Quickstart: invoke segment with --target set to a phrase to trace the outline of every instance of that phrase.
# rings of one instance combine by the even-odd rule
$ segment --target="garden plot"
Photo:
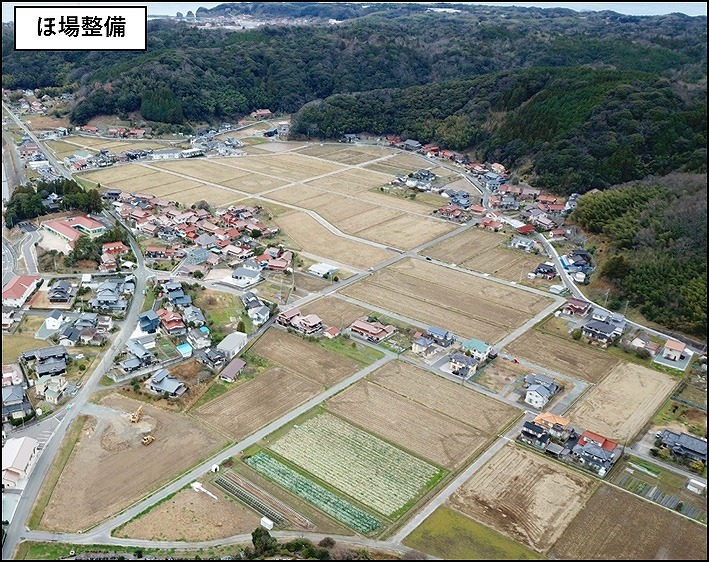
[[[342,330],[348,326],[357,319],[370,313],[368,309],[361,307],[338,298],[327,296],[318,299],[304,306],[301,310],[304,314],[316,314],[322,319],[324,324],[330,326],[335,326]]]
[[[548,460],[515,445],[508,445],[500,451],[451,496],[449,503],[452,507],[494,529],[539,552],[543,552],[553,545],[576,514],[580,512],[594,488],[594,480],[566,468],[555,462]]]
[[[511,353],[526,359],[534,363],[572,377],[582,379],[592,383],[597,383],[615,367],[620,363],[617,359],[587,345],[568,341],[555,336],[544,334],[536,330],[530,330],[509,344],[506,349]]]
[[[707,528],[668,510],[610,486],[602,485],[556,543],[550,553],[551,558],[573,560],[607,560],[611,559],[624,560],[707,560]]]
[[[437,412],[376,384],[363,380],[349,388],[328,402],[328,409],[367,430],[377,434],[409,451],[447,468],[454,468],[477,451],[488,441],[488,437],[471,426]]]
[[[342,491],[363,504],[387,516],[393,516],[437,480],[443,474],[439,469],[329,414],[321,414],[292,429],[283,437],[271,446],[272,450],[327,483]]]
[[[315,220],[303,212],[289,212],[277,218],[276,222],[286,235],[293,239],[302,251],[312,254],[327,261],[332,259],[338,264],[346,264],[358,269],[368,268],[390,258],[394,255],[386,250],[335,235]]]
[[[353,195],[377,187],[388,184],[392,178],[388,175],[360,168],[358,169],[350,169],[333,174],[327,177],[312,180],[305,183],[313,186],[349,195]]]
[[[619,363],[601,383],[591,389],[566,415],[575,425],[623,442],[629,442],[653,415],[671,392],[677,381],[662,373],[631,363]]]
[[[196,421],[186,416],[112,393],[97,404],[87,404],[87,410],[91,415],[58,481],[42,517],[40,527],[47,530],[73,532],[83,530],[124,509],[196,463],[214,453],[224,445],[225,439],[210,432]],[[127,417],[142,404],[143,416],[139,424],[132,424]],[[150,432],[156,440],[148,447],[141,445],[141,437]]]
[[[317,344],[309,342],[298,336],[271,328],[256,343],[251,350],[258,355],[283,366],[287,369],[322,386],[330,386],[344,379],[358,371],[362,366],[354,360],[325,349]]]
[[[195,415],[234,440],[240,440],[282,416],[289,411],[313,397],[321,390],[322,386],[306,378],[280,367],[275,367],[261,374],[252,380],[241,383],[224,394],[196,409]]]
[[[271,456],[262,451],[250,457],[245,461],[247,465],[272,481],[358,532],[366,534],[376,531],[381,527],[381,522],[375,517],[297,472]]]
[[[344,294],[381,308],[395,312],[427,324],[435,317],[438,326],[448,329],[465,338],[475,337],[493,343],[523,324],[551,303],[550,299],[461,272],[450,270],[422,260],[406,259],[373,274],[366,279],[344,289]]]

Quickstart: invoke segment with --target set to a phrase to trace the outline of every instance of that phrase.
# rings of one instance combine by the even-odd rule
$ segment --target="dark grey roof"
[[[526,421],[523,425],[523,430],[527,430],[525,431],[535,434],[542,434],[546,433],[544,428],[532,422],[528,421]]]
[[[55,309],[48,315],[48,318],[59,320],[62,316],[62,314],[59,310]]]
[[[583,328],[588,330],[606,335],[611,336],[615,330],[615,327],[608,323],[595,320],[591,320],[585,324]]]
[[[471,357],[459,352],[458,352],[450,356],[450,361],[454,361],[457,363],[461,364],[466,367],[470,367],[474,366],[478,364],[478,362],[475,358]]]
[[[235,378],[240,372],[246,364],[243,360],[237,357],[232,360],[222,371],[219,375],[228,378]]]
[[[36,372],[38,376],[42,375],[47,374],[59,373],[66,370],[67,365],[65,359],[50,359],[36,364]]]
[[[41,361],[51,357],[59,357],[66,356],[67,352],[65,346],[60,345],[43,348],[40,348],[27,351],[22,354],[22,357],[26,360],[37,360]]]

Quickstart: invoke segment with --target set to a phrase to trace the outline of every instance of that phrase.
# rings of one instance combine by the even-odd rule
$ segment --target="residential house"
[[[263,306],[263,302],[256,296],[257,295],[249,290],[242,295],[241,299],[244,306],[247,310],[254,308],[258,308]]]
[[[554,265],[550,263],[540,263],[534,271],[534,274],[538,277],[550,280],[554,279],[557,275],[556,270]]]
[[[64,315],[58,310],[54,309],[47,317],[44,322],[45,329],[54,331],[59,330],[65,321]]]
[[[263,280],[261,275],[260,268],[256,270],[250,267],[243,266],[236,269],[232,272],[232,277],[234,284],[241,288],[245,288],[253,286]]]
[[[146,384],[149,389],[154,392],[162,395],[166,394],[171,397],[179,397],[187,391],[187,388],[184,383],[171,376],[167,369],[160,369],[152,375]]]
[[[292,318],[291,325],[294,329],[303,334],[308,335],[314,334],[322,329],[322,320],[314,314],[304,316],[300,315]]]
[[[48,300],[52,303],[69,303],[74,297],[76,292],[69,281],[61,279],[55,282],[48,290]]]
[[[24,378],[21,371],[11,364],[2,364],[2,387],[10,386],[15,385],[24,385]]]
[[[184,308],[182,313],[184,320],[188,326],[192,325],[198,327],[202,326],[206,324],[206,320],[202,311],[200,308],[191,305]]]
[[[514,237],[510,243],[511,248],[522,250],[529,253],[533,251],[536,247],[536,242],[530,238],[524,237]]]
[[[423,337],[425,336],[419,336],[413,340],[412,345],[412,350],[415,354],[420,355],[427,358],[435,354],[438,349],[434,344],[433,338]]]
[[[484,229],[496,232],[500,231],[503,227],[501,222],[490,217],[486,217],[482,222],[481,225]]]
[[[157,314],[160,319],[160,328],[168,335],[184,335],[186,332],[186,326],[181,315],[176,312],[171,312],[164,309],[160,309]]]
[[[110,242],[102,245],[102,254],[118,255],[122,255],[127,254],[131,249],[122,242],[118,241],[119,242]]]
[[[96,313],[89,312],[85,312],[80,314],[80,315],[74,323],[74,326],[79,329],[89,328],[93,328],[97,327],[99,315]]]
[[[523,425],[519,438],[523,442],[535,447],[542,449],[546,449],[550,441],[550,436],[543,427],[532,422],[526,421]]]
[[[421,143],[416,140],[412,139],[407,139],[403,144],[403,148],[406,150],[413,151],[417,151],[421,149],[422,147]]]
[[[2,422],[4,423],[11,419],[20,419],[32,414],[33,408],[26,395],[25,390],[21,384],[2,386]],[[3,451],[3,459],[5,456],[5,451]]]
[[[568,419],[556,415],[550,412],[540,413],[533,421],[537,425],[541,427],[553,437],[565,441],[568,439],[572,431],[572,428]]]
[[[287,327],[291,325],[291,321],[295,318],[302,315],[299,308],[293,308],[279,313],[276,318],[276,323],[282,326],[286,326]]]
[[[338,267],[325,263],[319,263],[311,265],[308,269],[308,272],[319,277],[324,278],[328,276],[333,275],[338,271]]]
[[[465,355],[464,353],[456,352],[449,356],[447,366],[447,370],[453,374],[465,378],[467,378],[475,374],[476,370],[477,370],[478,360],[472,357]]]
[[[609,323],[596,320],[591,320],[582,327],[582,334],[591,341],[599,342],[605,346],[613,342],[618,337],[617,332],[617,328],[613,325]]]
[[[106,337],[104,334],[98,332],[96,328],[87,327],[80,330],[80,335],[79,340],[82,345],[101,345],[105,341]]]
[[[44,400],[53,405],[57,405],[68,385],[68,383],[63,375],[56,376],[45,375],[38,378],[35,387],[36,396]]]
[[[427,336],[433,340],[436,344],[443,347],[447,347],[451,346],[455,342],[455,338],[454,334],[448,331],[435,327],[429,327],[427,330]]]
[[[124,313],[129,303],[122,297],[124,290],[124,282],[113,280],[108,280],[101,283],[96,290],[96,297],[90,300],[88,304],[93,309],[101,311],[105,311],[111,313]]]
[[[23,317],[23,313],[17,309],[3,304],[2,307],[2,328],[3,332],[11,331],[15,323],[19,323]]]
[[[212,347],[197,357],[198,359],[212,369],[216,370],[226,362],[226,357],[223,351],[213,348]]]
[[[106,333],[110,332],[113,328],[113,319],[109,316],[99,315],[97,321],[96,327],[99,333]]]
[[[62,329],[56,337],[59,344],[63,346],[70,347],[76,346],[79,343],[82,330],[78,329],[73,326],[69,325]]]
[[[211,347],[211,340],[209,334],[209,330],[205,325],[200,328],[194,328],[189,330],[187,334],[187,339],[194,349],[205,349]]]
[[[219,376],[220,380],[227,382],[234,382],[241,372],[246,365],[245,361],[237,357],[233,358],[229,364],[221,371]]]
[[[2,297],[4,305],[19,308],[23,306],[29,297],[37,287],[40,277],[34,276],[20,275],[12,278],[8,284],[3,287]]]
[[[707,442],[706,438],[700,438],[684,433],[678,433],[668,429],[664,429],[655,435],[662,445],[670,449],[674,455],[683,458],[700,461],[706,464],[707,460]]]
[[[247,312],[248,315],[255,325],[259,326],[266,322],[270,316],[270,309],[266,306],[262,305],[255,308],[249,308]]]
[[[30,472],[39,447],[39,442],[34,438],[25,436],[21,438],[11,438],[6,441],[3,447],[2,462],[2,486],[10,488],[15,487],[19,484],[20,480],[27,478]]]
[[[552,394],[548,388],[540,384],[533,384],[527,388],[525,396],[525,402],[535,408],[540,409],[544,408],[552,397]]]
[[[169,302],[174,306],[179,307],[185,307],[192,304],[192,297],[184,292],[181,282],[169,282],[164,284],[163,288],[167,297]]]
[[[245,346],[248,342],[248,338],[247,334],[240,332],[233,332],[228,335],[217,345],[217,349],[223,352],[227,359],[231,359],[237,355]]]
[[[580,437],[577,443],[572,450],[573,454],[581,464],[592,470],[602,477],[606,475],[612,466],[620,457],[622,453],[622,448],[617,443],[602,436],[586,430]]]
[[[139,361],[139,367],[147,366],[155,362],[156,358],[151,352],[147,350],[143,343],[134,339],[130,339],[126,344],[127,351]]]
[[[489,344],[478,339],[473,338],[462,342],[462,349],[467,352],[471,352],[469,354],[480,362],[486,361],[492,352],[492,348]]]
[[[351,324],[349,328],[351,332],[372,342],[377,343],[383,341],[395,333],[396,329],[394,325],[389,325],[385,326],[378,322],[369,322],[367,317],[363,316]]]
[[[668,339],[665,344],[662,350],[662,357],[670,361],[680,361],[685,359],[685,353],[686,345],[683,343],[672,339]]]
[[[160,319],[155,311],[151,309],[139,315],[139,326],[142,332],[149,333],[155,333],[160,325]]]
[[[333,339],[339,336],[340,335],[340,331],[337,327],[333,326],[332,326],[324,330],[323,331],[323,336],[329,339]]]
[[[561,309],[561,313],[571,316],[585,316],[589,311],[591,307],[591,303],[577,299],[573,298],[567,300],[563,307]]]

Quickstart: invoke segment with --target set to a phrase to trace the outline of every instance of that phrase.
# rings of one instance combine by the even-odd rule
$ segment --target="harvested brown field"
[[[312,180],[307,182],[310,185],[337,192],[352,195],[368,190],[374,187],[385,185],[391,181],[391,177],[384,174],[360,168],[344,170],[326,177]]]
[[[327,296],[314,301],[301,308],[301,311],[306,314],[317,314],[323,321],[327,325],[331,326],[333,325],[341,329],[345,328],[357,319],[365,315],[369,314],[370,311],[364,308],[335,297]]]
[[[263,335],[251,349],[254,353],[276,363],[293,372],[312,381],[321,386],[330,386],[344,379],[358,371],[362,367],[358,362],[328,350],[299,336],[274,329],[270,329]]]
[[[170,499],[158,505],[149,512],[130,522],[117,533],[121,537],[159,541],[202,541],[218,539],[240,534],[248,534],[259,525],[261,515],[231,498],[217,487],[203,482],[204,487],[220,499],[214,499],[203,492],[187,489],[182,490]]]
[[[490,249],[499,247],[506,242],[507,236],[498,233],[494,233],[480,229],[470,228],[459,234],[435,245],[424,251],[424,254],[431,257],[445,262],[454,263],[461,265],[478,255],[484,253]]]
[[[248,193],[259,193],[285,185],[288,181],[282,179],[255,173],[251,173],[245,176],[223,182],[223,185],[232,189]]]
[[[383,164],[394,167],[401,171],[403,173],[408,173],[424,168],[430,168],[432,164],[424,158],[412,154],[400,153],[384,161]]]
[[[631,363],[624,362],[615,366],[609,375],[599,384],[588,391],[566,415],[574,424],[612,439],[629,442],[653,415],[678,383],[668,375]]]
[[[184,180],[184,178],[164,172],[156,172],[149,175],[136,176],[131,178],[111,182],[111,187],[117,188],[125,191],[134,192],[147,192],[158,187]]]
[[[362,243],[340,237],[332,233],[314,219],[303,212],[291,212],[284,214],[276,219],[276,224],[306,252],[326,259],[333,260],[339,264],[349,265],[359,269],[368,268],[394,256],[391,252]]]
[[[110,185],[114,182],[139,177],[145,178],[150,175],[159,173],[157,171],[148,169],[138,164],[129,164],[125,165],[115,166],[106,169],[79,174],[80,177],[102,184],[102,186]]]
[[[170,195],[191,189],[206,187],[202,184],[194,181],[173,176],[173,180],[174,181],[157,186],[148,185],[148,181],[142,188],[137,188],[134,190],[142,189],[141,193],[149,193],[157,197],[164,198],[170,198]],[[232,195],[230,196],[234,197],[237,195]]]
[[[530,330],[507,346],[508,351],[532,362],[558,372],[596,384],[620,362],[612,357],[590,347],[572,342],[534,330]]]
[[[197,408],[193,413],[199,418],[218,429],[233,440],[240,440],[253,433],[314,396],[321,390],[322,386],[309,379],[296,374],[282,367],[275,367],[259,375],[254,379],[238,384],[235,388]]]
[[[198,180],[203,180],[214,183],[222,183],[227,180],[233,179],[240,176],[239,170],[207,160],[199,159],[182,159],[178,160],[152,163],[153,166],[170,171],[189,176]]]
[[[520,414],[518,409],[425,371],[408,363],[393,361],[384,366],[371,375],[372,381],[407,398],[473,427],[490,436],[495,435]]]
[[[40,525],[42,529],[59,531],[76,532],[87,528],[120,511],[198,462],[219,450],[225,442],[224,438],[208,431],[199,424],[186,416],[115,394],[102,398],[99,404],[87,404],[86,412],[91,416],[62,473],[45,510]],[[143,406],[143,417],[139,423],[133,425],[127,417],[141,405]],[[156,440],[147,448],[140,443],[141,436],[147,433],[152,434]]]
[[[551,558],[573,560],[589,559],[598,560],[707,560],[707,527],[665,509],[631,494],[603,484],[588,502],[584,510],[574,519],[550,552]]]
[[[439,207],[446,202],[439,201],[433,202],[429,201],[426,197],[419,196],[414,200],[407,199],[391,195],[381,192],[376,188],[356,195],[361,199],[379,205],[384,205],[415,213],[429,214],[432,209]],[[434,199],[438,199],[438,196],[429,196]],[[425,196],[430,194],[421,194]]]
[[[332,282],[328,280],[315,276],[305,272],[296,271],[293,273],[294,279],[294,283],[297,289],[306,291],[310,293],[319,291],[329,286]],[[286,275],[284,279],[286,283],[290,282]]]
[[[484,252],[477,255],[471,259],[458,264],[468,269],[485,273],[489,273],[494,276],[511,281],[520,282],[526,280],[526,275],[535,270],[538,265],[546,260],[544,256],[536,256],[517,250],[509,248],[491,248]]]
[[[323,160],[319,160],[295,153],[285,153],[270,155],[257,155],[221,160],[221,162],[226,163],[240,169],[272,176],[290,181],[303,181],[307,179],[336,172],[341,169],[341,166]]]
[[[465,338],[474,337],[494,343],[531,318],[551,303],[550,299],[461,272],[448,269],[422,260],[406,259],[375,273],[367,278],[344,289],[343,294],[428,324],[436,317],[436,324],[448,329]]]
[[[594,488],[594,480],[566,468],[559,464],[514,445],[508,445],[501,450],[452,495],[448,503],[453,507],[486,525],[539,552],[543,552],[553,545],[576,514],[581,511]]]
[[[171,199],[179,201],[182,205],[189,206],[201,200],[205,200],[214,207],[225,206],[243,198],[238,193],[227,190],[203,185],[182,191],[177,194],[171,194]]]
[[[368,239],[406,250],[415,248],[456,228],[455,224],[420,217],[409,214],[404,214],[392,220],[386,220],[377,225],[356,232],[356,235]]]
[[[363,380],[352,386],[329,401],[328,406],[329,410],[401,447],[442,466],[449,468],[457,466],[486,443],[488,439],[483,433],[466,424],[450,418],[376,384]]]
[[[346,165],[357,165],[390,155],[391,151],[382,147],[348,147],[328,145],[322,146],[310,146],[298,151],[298,153]]]
[[[73,155],[76,151],[82,148],[77,146],[76,145],[61,141],[49,141],[45,144],[61,159]]]

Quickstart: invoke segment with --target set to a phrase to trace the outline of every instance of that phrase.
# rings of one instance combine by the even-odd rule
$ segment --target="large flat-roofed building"
[[[12,438],[7,440],[3,448],[2,455],[2,482],[3,486],[16,487],[20,479],[26,478],[30,470],[37,451],[39,443],[36,439],[29,437],[23,437],[21,438]]]
[[[35,289],[40,278],[37,276],[30,276],[23,275],[15,276],[3,289],[2,297],[4,306],[22,307]]]

